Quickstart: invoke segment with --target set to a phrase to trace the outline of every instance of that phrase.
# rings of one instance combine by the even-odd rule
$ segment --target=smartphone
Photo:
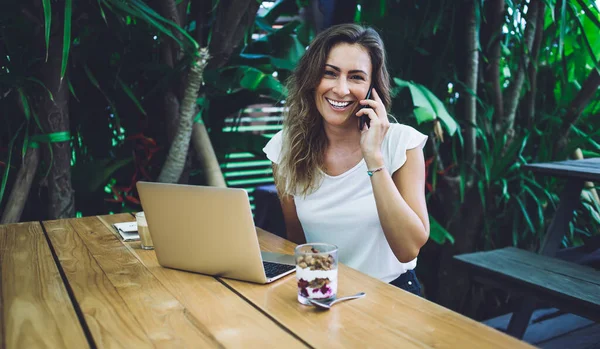
[[[361,115],[359,118],[359,130],[362,130],[365,124],[370,127],[370,118],[366,115]],[[366,99],[370,99],[373,86],[370,86],[367,94],[365,98]],[[370,106],[367,105],[363,105],[360,109],[366,108]]]

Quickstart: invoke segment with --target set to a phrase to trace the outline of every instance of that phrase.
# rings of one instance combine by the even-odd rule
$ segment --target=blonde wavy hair
[[[343,24],[331,27],[317,35],[299,62],[295,70],[287,82],[288,92],[286,103],[288,110],[284,116],[283,129],[283,140],[280,161],[276,167],[275,178],[278,191],[280,195],[298,195],[305,196],[315,191],[320,186],[325,153],[328,143],[323,127],[322,118],[315,105],[314,93],[324,74],[325,66],[330,50],[339,43],[356,44],[362,46],[369,54],[372,66],[372,83],[388,111],[391,105],[389,74],[387,70],[384,45],[379,35],[374,29],[354,24]]]

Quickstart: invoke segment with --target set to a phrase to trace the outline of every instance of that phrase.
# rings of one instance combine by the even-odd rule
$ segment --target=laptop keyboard
[[[265,273],[267,278],[272,278],[277,276],[288,271],[297,268],[293,265],[289,265],[270,262],[263,261],[263,265],[265,270]]]

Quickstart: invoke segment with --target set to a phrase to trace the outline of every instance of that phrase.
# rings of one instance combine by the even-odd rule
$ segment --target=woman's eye
[[[325,71],[324,74],[326,76],[334,77],[335,75],[335,73],[331,71]]]
[[[361,80],[365,80],[363,76],[359,75],[354,75],[353,74],[352,79]]]

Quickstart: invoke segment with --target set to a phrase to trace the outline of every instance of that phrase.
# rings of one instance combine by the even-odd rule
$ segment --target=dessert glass
[[[310,303],[309,299],[327,301],[335,298],[337,293],[338,277],[338,248],[334,245],[323,243],[311,243],[307,244],[299,245],[295,248],[296,272],[298,301],[302,304],[309,305]]]

